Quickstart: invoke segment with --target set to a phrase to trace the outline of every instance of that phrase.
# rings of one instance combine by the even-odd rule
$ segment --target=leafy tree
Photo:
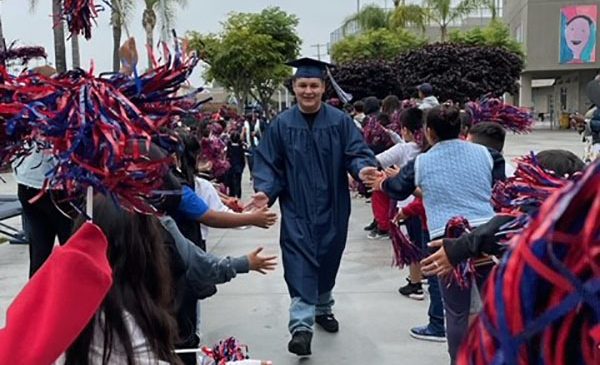
[[[343,32],[346,34],[352,25],[356,24],[361,31],[377,30],[379,29],[388,28],[390,23],[390,12],[375,4],[371,4],[361,8],[360,11],[346,18],[343,23],[342,28]]]
[[[477,28],[467,31],[454,31],[449,33],[449,39],[451,42],[476,46],[474,45],[498,47],[503,48],[521,56],[524,57],[523,46],[511,36],[508,27],[502,22],[494,19],[489,25],[483,28]]]
[[[347,37],[333,45],[331,52],[332,59],[339,63],[346,63],[355,60],[384,59],[392,59],[401,53],[408,50],[423,46],[427,41],[403,29],[395,31],[387,29],[377,29],[368,31],[364,33]]]
[[[403,3],[395,6],[391,13],[389,21],[389,27],[392,29],[403,29],[413,27],[418,29],[424,33],[428,22],[428,15],[426,9],[416,4],[409,4],[407,5]]]
[[[208,65],[204,75],[206,81],[214,81],[231,90],[241,103],[240,108],[245,106],[250,97],[260,102],[264,109],[268,111],[270,99],[276,89],[291,74],[291,68],[284,65],[286,61],[296,58],[299,52],[301,41],[296,32],[298,21],[297,17],[289,14],[276,7],[264,9],[261,13],[232,13],[224,23],[222,32],[218,34],[200,34],[196,32],[189,32],[190,48],[197,51],[200,56]]]

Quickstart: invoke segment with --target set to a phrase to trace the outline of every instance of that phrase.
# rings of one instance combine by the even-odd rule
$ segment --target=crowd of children
[[[590,364],[599,361],[598,284],[598,220],[600,213],[598,162],[587,168],[574,154],[561,150],[542,151],[519,160],[513,172],[502,156],[506,132],[502,123],[508,117],[512,126],[525,116],[495,100],[485,105],[493,110],[482,111],[480,106],[458,106],[451,102],[440,104],[430,83],[418,86],[419,99],[404,101],[390,95],[380,103],[374,96],[353,104],[353,120],[336,108],[321,105],[325,76],[323,63],[304,59],[292,83],[300,105],[277,117],[271,127],[252,113],[242,118],[226,108],[212,115],[201,114],[199,123],[181,122],[164,132],[176,148],[168,148],[150,137],[133,155],[144,155],[144,164],[172,161],[151,197],[143,196],[153,214],[125,208],[109,195],[89,191],[87,212],[61,209],[60,193],[46,190],[48,173],[58,161],[36,147],[14,165],[24,210],[24,226],[30,245],[30,280],[7,312],[7,326],[0,330],[0,363],[76,365],[85,364],[197,364],[199,351],[217,364],[244,364],[244,352],[231,339],[212,349],[200,349],[201,301],[216,294],[216,286],[251,270],[264,274],[276,267],[276,256],[263,256],[261,246],[240,257],[218,257],[206,252],[209,228],[271,227],[278,217],[268,208],[279,198],[284,213],[282,241],[283,261],[291,298],[289,351],[301,356],[311,354],[312,329],[315,323],[329,332],[339,332],[339,324],[332,311],[335,279],[345,245],[350,211],[347,173],[367,186],[374,219],[368,227],[370,239],[391,238],[398,265],[410,264],[410,276],[398,292],[417,301],[425,298],[421,280],[427,279],[429,295],[429,324],[410,329],[410,335],[420,340],[447,341],[451,364],[511,363],[514,358],[523,363],[565,363]],[[249,204],[242,204],[242,177],[246,164],[254,177],[256,193]],[[526,307],[506,312],[528,289],[536,290],[542,299],[522,300]],[[573,355],[568,337],[577,331],[578,354]],[[562,288],[554,291],[539,277],[555,279]],[[551,328],[565,315],[566,334]],[[63,246],[51,253],[56,234]],[[557,345],[557,350],[542,349],[541,343]],[[455,237],[458,224],[469,231]],[[521,292],[506,286],[519,282]],[[568,242],[569,248],[555,248]]]

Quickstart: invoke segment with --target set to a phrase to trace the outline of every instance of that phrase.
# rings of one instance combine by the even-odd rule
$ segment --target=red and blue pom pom
[[[239,361],[248,359],[247,350],[248,352],[247,346],[240,344],[235,338],[231,337],[221,341],[216,345],[211,348],[206,347],[202,348],[203,353],[209,358],[213,360],[215,365],[226,365],[227,362],[234,361]]]
[[[528,112],[519,108],[505,103],[501,100],[496,98],[485,97],[476,102],[470,102],[466,104],[466,109],[470,114],[472,118],[472,123],[475,124],[482,122],[494,122],[501,125],[506,129],[518,133],[525,133],[530,132],[535,121]]]
[[[458,363],[462,365],[477,365],[492,364],[595,365],[600,363],[600,161],[587,168],[580,180],[569,183],[546,199],[537,216],[524,232],[511,241],[510,249],[488,280],[484,294],[484,309],[472,327],[458,358]]]
[[[96,4],[93,0],[63,0],[62,18],[67,22],[67,27],[71,35],[77,35],[79,34],[85,37],[85,39],[90,39],[92,26],[95,24],[95,20],[98,16],[98,12],[104,8],[100,5]]]

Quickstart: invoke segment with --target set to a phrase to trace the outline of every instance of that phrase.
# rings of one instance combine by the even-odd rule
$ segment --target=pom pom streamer
[[[508,130],[518,133],[525,133],[530,132],[535,121],[529,113],[514,106],[505,103],[501,100],[496,98],[484,97],[480,101],[467,103],[466,108],[471,115],[473,124],[484,122],[494,122],[498,123]]]
[[[94,0],[63,0],[63,6],[62,17],[67,23],[67,27],[72,36],[80,34],[86,38],[84,39],[90,39],[92,26],[97,22],[95,20],[98,16],[98,12],[105,9],[100,5],[95,4]],[[104,2],[108,4],[105,0]]]
[[[234,361],[239,361],[248,359],[247,350],[248,352],[247,346],[240,344],[235,338],[231,337],[220,342],[212,348],[205,347],[201,349],[208,359],[212,360],[214,362],[207,362],[203,359],[202,365],[209,364],[222,365],[226,365],[227,362]]]
[[[452,275],[447,276],[447,284],[452,285],[452,279],[462,288],[466,288],[470,287],[473,278],[475,274],[475,267],[473,260],[469,259],[463,262],[462,262],[456,266]],[[447,222],[445,230],[445,236],[449,238],[457,238],[471,231],[471,227],[467,219],[463,217],[453,217]]]
[[[393,201],[390,207],[389,213],[390,221],[390,235],[393,251],[393,266],[396,266],[401,269],[406,265],[410,265],[414,263],[418,263],[424,256],[422,250],[409,239],[400,228],[400,226],[393,220],[398,212],[395,202]]]
[[[8,48],[5,52],[0,52],[0,64],[6,64],[12,61],[20,61],[21,64],[25,65],[29,60],[37,58],[46,58],[47,54],[44,48],[39,46],[32,46],[14,47],[14,42]]]
[[[549,197],[542,206],[537,217],[522,234],[513,238],[510,249],[488,280],[484,295],[484,309],[472,327],[459,356],[458,363],[464,365],[496,364],[593,365],[600,364],[600,161],[589,167],[579,181],[570,183]]]
[[[184,113],[190,102],[190,95],[175,96],[197,63],[193,57],[185,59],[181,52],[176,52],[174,57],[166,57],[167,63],[136,78],[119,75],[98,78],[93,76],[93,71],[75,70],[50,78],[38,74],[24,73],[16,77],[9,75],[4,67],[0,69],[3,82],[0,87],[0,119],[4,124],[0,126],[0,162],[4,164],[28,154],[34,146],[50,150],[57,160],[57,166],[47,174],[47,181],[44,190],[57,189],[65,191],[68,200],[75,204],[76,208],[81,208],[87,187],[92,186],[96,192],[110,195],[126,209],[147,213],[154,213],[154,209],[150,203],[154,191],[160,188],[162,177],[171,161],[167,159],[156,161],[149,158],[149,146],[152,141],[172,153],[178,144],[168,133],[161,133],[162,127],[169,127],[175,116]],[[200,103],[194,102],[193,106],[197,108]]]
[[[504,181],[498,182],[494,187],[492,197],[492,201],[496,210],[505,213],[511,213],[526,205],[538,207],[554,192],[558,189],[568,184],[569,179],[575,177],[561,177],[555,176],[553,172],[547,171],[540,166],[534,154],[532,152],[530,155],[524,156],[515,160],[517,167],[513,176]]]
[[[113,195],[124,208],[152,214],[153,208],[145,202],[160,185],[166,168],[165,161],[149,161],[146,157],[152,137],[161,126],[140,112],[135,105],[111,85],[78,69],[52,79],[28,73],[21,78],[27,84],[40,86],[29,88],[19,88],[13,96],[15,100],[29,100],[28,105],[14,117],[7,121],[8,134],[24,135],[31,130],[32,141],[37,138],[48,147],[57,158],[57,166],[47,174],[48,182],[44,189],[56,189],[65,191],[70,200],[75,201],[84,194],[88,186],[92,186],[96,192]],[[41,93],[44,103],[35,100]]]
[[[393,146],[393,142],[387,131],[385,129],[379,122],[376,116],[371,116],[365,125],[363,131],[366,143],[371,146],[382,146],[386,148]]]

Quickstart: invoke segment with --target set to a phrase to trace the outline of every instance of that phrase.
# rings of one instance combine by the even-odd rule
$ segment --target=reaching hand
[[[258,254],[263,251],[263,247],[259,247],[247,255],[249,262],[249,266],[250,270],[256,271],[264,275],[269,271],[273,271],[277,264],[276,260],[278,256],[262,256]]]
[[[431,276],[435,275],[442,276],[446,275],[452,272],[453,268],[452,264],[450,262],[443,246],[443,240],[439,240],[433,241],[428,244],[428,247],[439,247],[439,249],[433,254],[429,256],[421,261],[421,269],[422,273],[426,276]]]
[[[389,167],[384,170],[384,171],[387,177],[393,177],[399,174],[400,172],[400,168],[398,167]]]
[[[264,207],[268,206],[269,200],[268,196],[263,192],[258,192],[252,196],[250,202],[244,207],[244,211],[249,211],[255,209],[260,209]]]
[[[277,214],[269,210],[268,206],[263,206],[262,208],[256,209],[249,213],[253,216],[252,221],[252,225],[263,228],[268,228],[274,224],[277,220]]]
[[[359,178],[364,182],[375,177],[380,173],[377,169],[378,168],[374,167],[368,166],[370,167],[365,167],[359,171]]]

